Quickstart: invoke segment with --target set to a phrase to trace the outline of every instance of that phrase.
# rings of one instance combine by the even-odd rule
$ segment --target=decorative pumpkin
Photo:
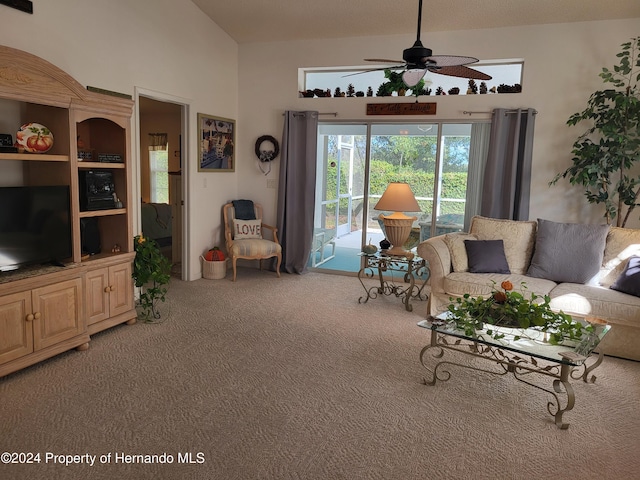
[[[362,248],[362,252],[368,255],[372,255],[376,253],[377,252],[377,248],[375,245],[369,244],[368,245],[364,245]]]
[[[369,244],[362,246],[362,247],[361,251],[366,254],[368,255],[372,255],[376,253],[377,251],[377,247],[371,243],[371,239],[369,239]]]
[[[224,252],[219,249],[220,248],[216,246],[209,250],[205,255],[205,260],[210,261],[223,261],[225,260],[225,256]]]

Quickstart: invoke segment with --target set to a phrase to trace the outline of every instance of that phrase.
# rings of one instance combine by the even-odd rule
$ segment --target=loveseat
[[[489,296],[496,285],[507,279],[524,291],[551,297],[551,307],[576,317],[603,321],[610,324],[611,328],[598,348],[606,354],[640,361],[640,257],[640,230],[611,227],[604,225],[586,225],[551,222],[547,220],[529,221],[502,220],[476,216],[472,220],[469,232],[456,232],[430,238],[418,245],[417,253],[429,263],[431,292],[428,301],[427,314],[436,315],[446,310],[451,297],[460,297],[467,293],[473,296]]]

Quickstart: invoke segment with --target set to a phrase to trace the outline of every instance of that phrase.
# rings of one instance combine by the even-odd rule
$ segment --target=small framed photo
[[[235,171],[235,120],[198,113],[199,151],[199,158],[198,171],[209,172],[231,172]]]

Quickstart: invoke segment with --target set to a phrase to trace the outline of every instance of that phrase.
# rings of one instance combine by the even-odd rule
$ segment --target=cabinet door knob
[[[30,313],[26,317],[26,321],[28,321],[29,322],[34,320],[34,315]]]
[[[107,286],[104,288],[104,292],[107,293],[111,292],[110,291],[110,287],[108,286]]]
[[[36,312],[34,315],[34,318],[37,320],[41,318],[41,314],[40,312]]]

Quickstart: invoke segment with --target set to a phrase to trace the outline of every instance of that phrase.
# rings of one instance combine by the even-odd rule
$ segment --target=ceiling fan
[[[417,38],[413,46],[403,51],[403,61],[383,59],[364,59],[367,61],[381,63],[390,63],[394,66],[371,69],[366,71],[389,70],[404,70],[402,77],[405,84],[409,87],[413,87],[423,78],[427,71],[438,74],[477,80],[491,80],[491,76],[466,66],[479,61],[476,57],[444,55],[432,55],[432,50],[423,46],[420,37],[421,32],[422,0],[419,0],[417,31]]]

